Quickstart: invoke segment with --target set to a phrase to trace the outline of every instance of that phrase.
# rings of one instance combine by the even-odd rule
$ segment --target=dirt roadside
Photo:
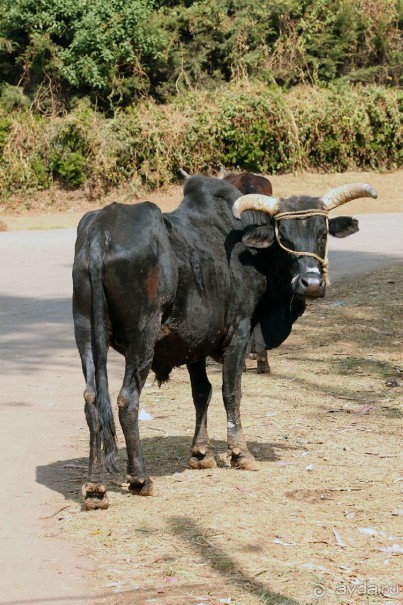
[[[112,192],[107,196],[89,201],[84,192],[68,192],[55,189],[45,192],[39,192],[30,200],[17,198],[0,208],[0,221],[3,225],[3,229],[7,231],[41,229],[57,229],[75,227],[83,214],[87,211],[101,207],[113,201],[119,201],[127,203],[135,203],[146,199],[154,202],[164,211],[170,211],[176,208],[182,198],[182,185],[175,185],[162,190],[140,194],[131,192],[129,188]],[[349,213],[354,214],[403,212],[403,170],[385,173],[369,172],[348,172],[341,174],[313,174],[307,173],[267,176],[272,181],[274,196],[283,197],[299,194],[320,195],[332,188],[351,182],[368,182],[377,189],[379,196],[377,200],[364,199],[349,203]],[[343,214],[345,210],[341,209],[333,214]]]

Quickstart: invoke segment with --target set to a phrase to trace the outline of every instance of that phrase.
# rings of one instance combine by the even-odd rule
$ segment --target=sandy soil
[[[62,530],[75,541],[88,544],[101,564],[98,577],[115,593],[95,602],[111,605],[128,605],[135,603],[230,605],[331,605],[362,603],[369,605],[392,605],[403,601],[402,567],[403,463],[401,444],[403,357],[402,307],[403,275],[400,267],[362,278],[359,284],[346,281],[335,286],[324,302],[312,303],[284,346],[269,354],[273,375],[257,375],[252,361],[243,379],[242,421],[250,447],[259,462],[259,472],[239,472],[229,468],[226,452],[226,421],[221,398],[221,369],[213,364],[208,369],[214,392],[209,412],[209,431],[217,456],[218,468],[199,472],[189,470],[186,463],[193,430],[193,416],[187,373],[182,367],[174,371],[170,382],[159,389],[150,375],[142,395],[142,406],[152,418],[140,423],[145,459],[156,484],[157,496],[147,499],[132,496],[126,491],[124,441],[119,436],[121,480],[110,482],[110,508],[105,515],[82,513],[79,501],[70,494],[70,507],[63,513]],[[83,479],[80,461],[68,469],[69,477],[78,487]],[[119,380],[110,383],[114,400],[120,387]]]
[[[0,207],[0,220],[5,230],[56,229],[76,226],[80,218],[86,211],[95,209],[113,201],[121,201],[127,203],[134,203],[147,199],[159,205],[163,211],[170,211],[176,208],[182,198],[182,184],[158,191],[135,195],[128,189],[113,192],[104,198],[89,201],[83,192],[68,192],[55,189],[47,192],[37,193],[33,198],[25,199],[16,198],[8,202],[7,206]],[[312,174],[304,173],[292,175],[268,176],[272,183],[274,196],[283,197],[299,194],[320,195],[334,187],[353,182],[368,182],[378,190],[378,200],[358,200],[349,204],[349,211],[353,214],[368,213],[403,212],[403,170],[394,172],[385,173],[367,172],[348,172],[341,174]],[[341,208],[339,213],[344,213]]]

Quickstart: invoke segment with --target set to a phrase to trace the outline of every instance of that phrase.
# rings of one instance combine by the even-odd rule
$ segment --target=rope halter
[[[298,251],[292,250],[285,246],[281,241],[278,223],[280,220],[299,219],[303,219],[318,216],[324,216],[326,220],[327,233],[329,231],[328,216],[328,212],[324,210],[315,210],[307,210],[283,212],[274,215],[275,225],[275,234],[276,240],[279,246],[288,253],[293,254],[299,257],[302,256],[306,256],[314,258],[321,264],[323,275],[326,285],[329,285],[329,272],[328,249],[328,245],[327,240],[325,246],[325,254],[323,258],[312,252]]]
[[[232,211],[235,218],[240,219],[241,213],[248,210],[264,212],[274,219],[275,223],[275,236],[279,246],[289,253],[298,256],[309,256],[314,258],[320,262],[326,283],[328,283],[328,246],[326,242],[325,254],[324,258],[312,252],[295,251],[288,248],[281,243],[279,235],[278,223],[280,220],[301,219],[317,216],[324,216],[326,219],[327,231],[329,231],[328,216],[328,212],[336,207],[358,198],[366,197],[377,198],[377,192],[371,185],[364,183],[354,183],[335,188],[322,197],[317,199],[322,205],[322,210],[318,209],[313,209],[284,212],[280,212],[280,201],[275,198],[259,194],[250,194],[242,196],[236,200],[232,207]]]

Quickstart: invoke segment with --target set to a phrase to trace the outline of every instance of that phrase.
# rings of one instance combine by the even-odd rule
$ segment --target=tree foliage
[[[401,44],[402,0],[258,0],[57,0],[3,0],[0,7],[0,73],[4,83],[23,87],[23,92],[36,100],[38,108],[46,112],[50,104],[53,110],[69,106],[74,98],[88,96],[99,106],[109,109],[124,106],[145,95],[151,95],[158,101],[165,101],[187,90],[213,89],[222,83],[250,77],[288,87],[300,83],[328,83],[336,79],[397,85],[401,81],[403,58]]]
[[[148,0],[18,0],[4,0],[0,16],[0,36],[9,41],[8,47],[2,49],[1,58],[6,81],[14,84],[21,83],[29,92],[36,92],[45,86],[51,95],[66,96],[71,94],[86,95],[108,107],[116,106],[134,98],[148,89],[149,81],[143,66],[158,58],[161,52],[157,34],[150,28],[148,20],[153,9],[153,2]]]
[[[0,4],[0,196],[45,189],[54,183],[71,189],[86,186],[89,191],[102,193],[115,186],[131,183],[132,188],[157,187],[177,179],[179,166],[193,172],[209,173],[219,165],[256,171],[286,172],[298,169],[343,170],[350,168],[388,169],[402,166],[402,94],[399,88],[403,71],[403,59],[401,42],[402,0],[2,0]]]

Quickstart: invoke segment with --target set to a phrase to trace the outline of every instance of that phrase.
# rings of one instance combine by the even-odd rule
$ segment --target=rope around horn
[[[278,228],[278,221],[290,219],[303,219],[315,216],[324,216],[326,219],[327,231],[329,231],[328,218],[328,212],[323,210],[300,210],[302,211],[288,212],[284,212],[274,215],[275,223],[275,233],[277,242],[282,249],[289,253],[299,256],[308,256],[314,258],[319,261],[322,267],[323,275],[326,285],[330,285],[329,274],[328,247],[327,240],[325,247],[325,254],[324,259],[315,253],[309,252],[295,251],[288,248],[281,243]]]

